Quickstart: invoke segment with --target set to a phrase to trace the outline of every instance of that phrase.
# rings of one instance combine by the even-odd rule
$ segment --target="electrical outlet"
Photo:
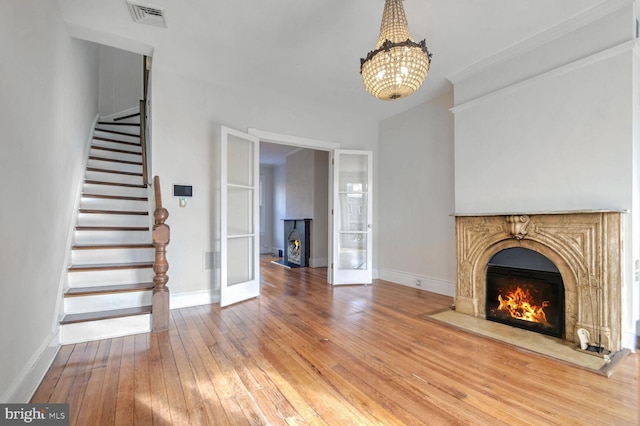
[[[416,281],[416,286],[419,287],[422,285],[421,281],[422,280],[418,279]]]

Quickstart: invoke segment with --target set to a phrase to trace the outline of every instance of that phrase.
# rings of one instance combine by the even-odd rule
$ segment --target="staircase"
[[[139,114],[119,121],[99,121],[96,126],[89,155],[71,255],[71,262],[67,274],[67,288],[64,295],[64,316],[60,322],[60,337],[61,345],[151,331],[154,249],[152,243],[150,208],[147,186],[143,181],[142,152],[141,148]]]

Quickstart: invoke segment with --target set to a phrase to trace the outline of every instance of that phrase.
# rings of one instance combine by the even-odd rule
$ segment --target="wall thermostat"
[[[173,185],[173,196],[176,197],[192,197],[192,186],[190,185]]]

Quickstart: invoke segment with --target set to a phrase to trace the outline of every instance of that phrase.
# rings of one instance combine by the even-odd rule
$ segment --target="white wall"
[[[455,108],[456,162],[456,213],[487,213],[553,211],[587,209],[626,209],[631,207],[630,202],[632,177],[631,148],[631,54],[627,52],[571,70],[528,81],[509,90],[495,93]]]
[[[99,49],[100,62],[99,85],[99,113],[101,117],[119,113],[139,106],[139,101],[143,96],[142,88],[143,70],[143,56],[138,54],[107,46],[101,45]]]
[[[309,149],[301,149],[287,156],[286,161],[286,173],[287,177],[286,184],[286,209],[287,219],[297,219],[314,218],[314,189],[315,185],[314,178],[314,168],[315,162],[314,151]]]
[[[329,198],[329,153],[326,151],[320,151],[316,150],[314,153],[314,187],[313,191],[314,197],[314,209],[313,220],[311,226],[311,236],[312,234],[310,267],[324,267],[328,266],[328,260],[329,250],[328,245],[329,219],[328,214]]]
[[[525,49],[502,63],[494,61],[493,68],[480,70],[481,76],[491,72],[501,79],[483,79],[470,72],[467,79],[456,81],[455,132],[455,210],[457,214],[522,213],[594,210],[626,210],[622,296],[622,315],[623,347],[635,348],[636,321],[639,317],[636,270],[640,241],[638,225],[637,178],[639,166],[637,148],[637,108],[633,100],[638,98],[633,62],[637,43],[634,39],[635,16],[630,5],[587,26],[537,45],[533,50]],[[583,55],[560,58],[572,46]],[[516,66],[519,59],[530,66],[526,73],[521,65]],[[589,44],[593,33],[599,35],[598,43]]]
[[[98,51],[92,44],[73,39],[66,32],[55,2],[27,0],[19,2],[1,2],[0,8],[0,57],[5,58],[0,64],[0,127],[3,133],[0,150],[0,175],[3,182],[0,233],[3,240],[0,252],[0,269],[3,275],[0,290],[0,339],[3,348],[0,352],[0,402],[27,402],[57,349],[57,317],[76,199],[85,161],[85,151],[94,119],[98,111]]]
[[[273,241],[274,219],[274,208],[273,204],[274,200],[273,184],[274,166],[260,165],[260,177],[262,185],[261,190],[262,191],[260,213],[261,217],[260,222],[260,254],[270,254],[274,252],[272,248],[274,245]]]
[[[286,164],[282,164],[274,168],[274,222],[273,226],[274,232],[274,254],[278,254],[278,250],[284,250],[284,224],[283,220],[286,216]]]
[[[379,278],[415,287],[417,280],[421,281],[420,288],[452,296],[455,289],[455,229],[452,214],[454,209],[453,154],[453,117],[449,110],[453,103],[453,93],[449,93],[402,114],[380,122],[379,170],[380,178],[378,195],[380,199],[379,208]]]

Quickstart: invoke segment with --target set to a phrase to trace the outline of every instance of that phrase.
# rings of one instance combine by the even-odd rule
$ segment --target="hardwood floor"
[[[639,425],[639,354],[629,355],[609,378],[425,319],[421,315],[450,306],[451,298],[380,281],[368,286],[329,287],[326,283],[326,269],[307,268],[290,270],[270,264],[267,257],[262,259],[262,297],[222,309],[217,305],[172,310],[170,331],[63,346],[31,402],[38,403],[70,403],[71,425],[145,425],[307,424],[330,425],[437,425],[462,424],[479,425],[522,424],[551,425]]]

